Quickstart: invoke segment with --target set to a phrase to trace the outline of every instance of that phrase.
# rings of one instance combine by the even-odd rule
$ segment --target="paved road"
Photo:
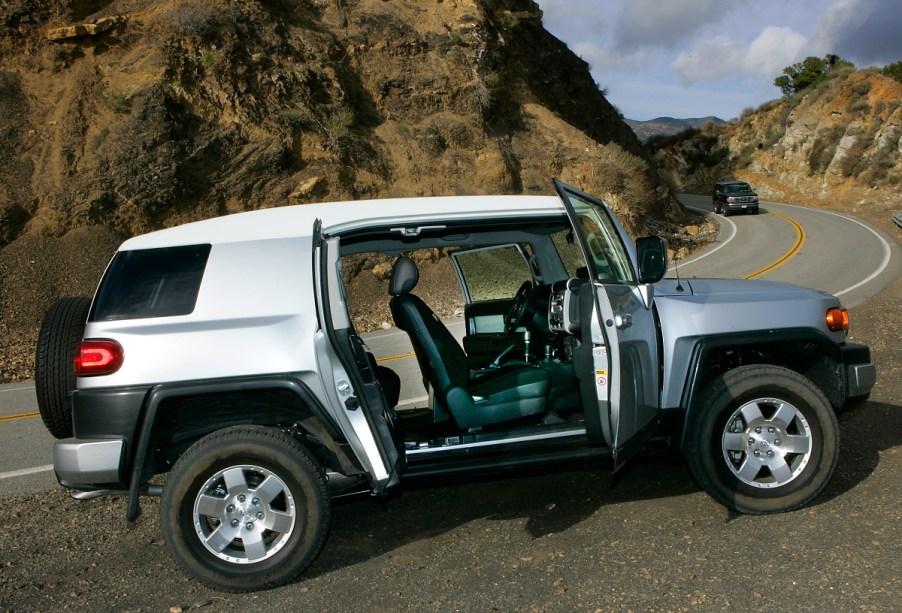
[[[902,273],[902,257],[897,243],[880,232],[851,217],[822,210],[774,203],[762,203],[761,214],[717,218],[721,228],[717,241],[703,252],[680,264],[678,273],[684,277],[750,277],[789,282],[839,294],[847,305],[859,304],[880,291]],[[52,438],[35,415],[37,410],[33,381],[0,386],[0,436],[6,443],[0,447],[0,496],[45,490],[57,485],[49,468],[52,463]],[[425,404],[425,392],[419,381],[419,371],[406,335],[395,329],[367,335],[367,343],[376,356],[400,375],[402,382],[400,407]],[[686,206],[710,212],[712,208],[708,196],[682,196]],[[460,338],[463,334],[463,320],[449,321],[449,329]]]
[[[850,216],[820,209],[767,202],[762,202],[760,215],[715,216],[721,227],[717,242],[702,253],[679,265],[679,274],[683,276],[749,278],[758,278],[796,284],[821,290],[839,296],[846,306],[857,306],[881,291],[902,273],[902,253],[897,242],[881,231]],[[680,198],[689,207],[705,211],[712,211],[710,197],[685,195]]]

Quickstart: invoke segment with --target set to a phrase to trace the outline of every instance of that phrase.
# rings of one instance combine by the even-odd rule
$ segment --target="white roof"
[[[295,237],[312,235],[314,220],[320,219],[326,232],[333,233],[360,227],[402,223],[406,226],[433,223],[444,220],[476,220],[515,215],[532,216],[564,213],[561,201],[555,196],[458,196],[454,197],[427,197],[353,201],[300,205],[245,212],[186,224],[135,237],[124,242],[120,250],[144,249],[208,243],[212,244]]]

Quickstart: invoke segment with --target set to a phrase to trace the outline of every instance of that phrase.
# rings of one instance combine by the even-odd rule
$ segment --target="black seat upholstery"
[[[390,307],[396,325],[409,335],[423,375],[432,384],[438,409],[448,412],[460,428],[475,428],[542,413],[546,410],[548,391],[550,386],[549,375],[540,369],[527,366],[504,368],[471,378],[467,357],[457,341],[432,310],[419,298],[411,293],[419,280],[419,272],[414,262],[406,257],[401,257],[395,262],[388,290],[392,296]],[[442,418],[437,415],[436,422]]]

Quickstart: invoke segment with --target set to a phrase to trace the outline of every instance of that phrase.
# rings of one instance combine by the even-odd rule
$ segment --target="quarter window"
[[[209,244],[167,248],[124,251],[117,253],[109,267],[100,286],[91,317],[91,321],[106,321],[186,315],[194,311],[201,282],[211,248]]]

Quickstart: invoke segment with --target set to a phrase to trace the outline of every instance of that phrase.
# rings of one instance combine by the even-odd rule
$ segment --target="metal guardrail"
[[[894,221],[896,225],[902,228],[902,213],[894,213],[892,216]]]

